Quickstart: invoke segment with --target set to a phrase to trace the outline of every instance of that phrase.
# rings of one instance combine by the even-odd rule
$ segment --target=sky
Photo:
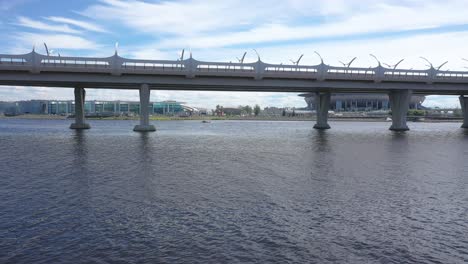
[[[131,58],[158,59],[178,59],[182,49],[191,50],[195,59],[211,61],[234,61],[247,50],[246,63],[258,60],[253,48],[260,54],[262,61],[269,63],[289,63],[304,54],[301,64],[317,65],[321,61],[314,51],[321,53],[326,64],[337,65],[358,57],[352,66],[375,67],[377,62],[368,54],[375,54],[383,63],[393,64],[404,58],[399,67],[419,69],[427,69],[427,64],[420,56],[428,58],[435,66],[450,61],[441,69],[448,70],[465,70],[468,65],[462,58],[468,58],[468,0],[256,0],[179,0],[169,1],[147,0],[92,0],[69,1],[47,0],[0,0],[0,53],[7,54],[29,53],[35,45],[37,52],[45,54],[43,43],[47,43],[51,50],[64,56],[100,56],[105,57],[113,55],[116,41],[120,56]],[[306,107],[304,100],[294,93],[168,91],[151,91],[151,101],[174,100],[182,101],[194,106],[213,108],[218,104],[226,106],[251,105],[289,107]],[[66,88],[24,87],[0,86],[0,100],[55,99],[73,99],[73,90]],[[87,89],[87,99],[108,100],[138,100],[138,91]],[[433,95],[426,98],[424,106],[459,107],[458,97]]]

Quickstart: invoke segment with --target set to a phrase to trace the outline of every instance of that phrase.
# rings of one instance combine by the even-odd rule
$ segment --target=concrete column
[[[389,130],[398,131],[405,131],[409,130],[409,129],[406,123],[410,100],[412,92],[411,90],[394,90],[389,93],[390,105],[392,113],[392,124]]]
[[[463,121],[462,128],[464,128],[468,129],[468,97],[464,97],[464,95],[461,95],[459,98],[463,115],[464,120]]]
[[[85,113],[84,109],[85,95],[85,89],[81,87],[77,87],[74,89],[75,103],[75,123],[72,123],[70,127],[72,129],[89,129],[90,125],[86,123],[85,122]]]
[[[314,126],[315,129],[329,129],[330,127],[328,124],[328,111],[330,106],[331,94],[330,92],[317,92],[315,96],[317,122]]]
[[[149,86],[146,84],[142,84],[139,91],[140,97],[140,124],[134,127],[134,131],[143,132],[154,131],[156,130],[154,126],[149,124],[149,109],[150,91]]]

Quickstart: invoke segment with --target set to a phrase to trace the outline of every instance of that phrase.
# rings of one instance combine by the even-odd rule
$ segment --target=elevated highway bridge
[[[59,87],[75,87],[75,101],[76,121],[71,127],[77,129],[89,128],[84,119],[85,88],[104,89],[139,89],[141,106],[140,125],[135,127],[135,131],[151,131],[155,128],[149,124],[149,98],[151,90],[184,90],[229,91],[283,92],[306,93],[314,93],[316,97],[317,122],[314,127],[318,129],[328,129],[327,116],[331,93],[388,93],[392,112],[392,130],[408,130],[406,119],[411,94],[438,95],[460,95],[460,101],[464,116],[463,127],[468,128],[468,98],[463,96],[468,94],[468,71],[442,71],[431,67],[425,70],[399,69],[387,68],[380,65],[370,68],[330,66],[322,62],[317,65],[289,65],[264,63],[260,59],[253,63],[211,62],[199,61],[191,57],[184,60],[147,60],[122,58],[116,53],[112,56],[103,58],[50,56],[37,53],[33,50],[31,53],[19,55],[0,54],[0,85]]]

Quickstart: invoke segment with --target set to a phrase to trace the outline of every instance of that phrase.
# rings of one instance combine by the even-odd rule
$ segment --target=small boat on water
[[[211,123],[211,121],[209,120],[203,120],[202,123]]]

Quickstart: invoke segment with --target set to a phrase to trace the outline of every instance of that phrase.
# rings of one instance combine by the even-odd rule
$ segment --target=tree
[[[295,113],[295,109],[293,109],[292,114],[292,115],[294,118],[296,114]]]
[[[221,116],[223,115],[223,106],[217,105],[216,106],[216,115]]]
[[[287,109],[283,108],[282,115],[283,117],[286,116],[286,110]]]
[[[247,105],[245,106],[240,106],[240,107],[242,111],[243,112],[248,115],[251,115],[253,110],[251,106]]]
[[[256,104],[253,110],[254,111],[254,115],[257,116],[258,116],[261,110],[260,106],[257,104]]]

